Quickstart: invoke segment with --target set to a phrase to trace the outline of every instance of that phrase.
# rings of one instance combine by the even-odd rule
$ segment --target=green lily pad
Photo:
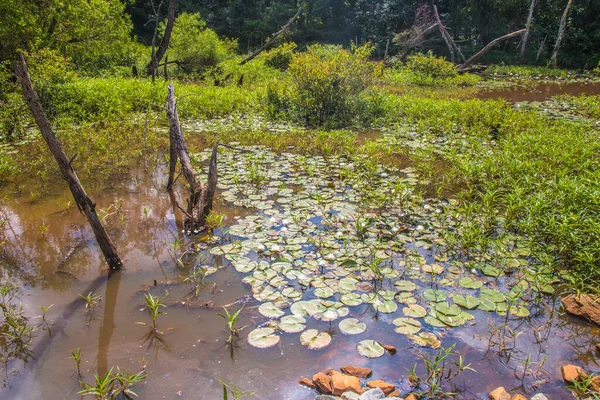
[[[447,296],[445,292],[440,290],[428,289],[427,289],[423,291],[423,295],[426,299],[431,301],[434,302],[440,302],[445,300]]]
[[[426,332],[420,332],[416,334],[407,335],[407,338],[416,345],[422,347],[429,347],[435,349],[439,348],[441,346],[441,342],[434,333]]]
[[[434,327],[443,328],[445,328],[447,325],[439,319],[437,317],[430,315],[426,315],[428,316],[424,317],[424,322]]]
[[[478,289],[482,287],[483,283],[470,277],[464,277],[459,279],[458,283],[461,287],[469,289]]]
[[[277,307],[271,302],[266,302],[268,303],[263,303],[260,307],[259,305],[258,311],[264,316],[268,318],[278,318],[284,315],[286,313]]]
[[[329,298],[333,296],[334,295],[334,291],[331,288],[327,287],[323,287],[321,288],[316,288],[314,292],[315,296],[322,298]]]
[[[280,341],[280,337],[274,334],[275,330],[271,328],[257,328],[249,333],[247,339],[249,344],[255,347],[260,348],[266,348],[271,347],[275,345]]]
[[[445,302],[442,302],[438,303],[432,303],[431,307],[434,308],[437,313],[440,314],[440,313],[447,316],[456,316],[460,314],[461,313],[461,309],[455,304],[450,305],[449,303]]]
[[[348,293],[341,296],[340,297],[340,302],[348,306],[357,306],[361,304],[363,302],[361,298],[358,294],[354,293]]]
[[[365,324],[357,319],[353,318],[348,318],[340,321],[339,326],[340,331],[345,334],[352,335],[359,334],[363,333],[366,329],[366,324]]]
[[[393,320],[392,323],[398,327],[394,330],[398,333],[405,334],[412,334],[416,333],[420,331],[422,327],[421,323],[415,319],[411,318],[405,318],[401,317]]]
[[[482,298],[478,307],[479,310],[491,312],[496,310],[496,303],[495,303],[487,298]]]
[[[406,316],[416,318],[421,318],[425,316],[426,314],[426,309],[423,307],[417,304],[412,304],[408,306],[403,308],[403,312]]]
[[[398,307],[396,303],[390,300],[386,300],[382,302],[379,302],[376,306],[377,311],[384,313],[392,313],[396,311]]]
[[[298,333],[304,330],[307,327],[305,326],[306,320],[302,316],[294,315],[286,316],[281,318],[278,326],[280,330],[289,333]]]
[[[471,310],[472,309],[477,308],[480,302],[478,299],[470,295],[462,296],[464,295],[457,295],[453,297],[453,302],[463,308]]]
[[[413,291],[417,289],[417,285],[414,283],[410,281],[403,280],[399,280],[395,282],[394,281],[394,285],[397,290],[403,292],[408,292]]]
[[[304,315],[314,316],[318,311],[318,307],[315,303],[307,301],[298,301],[290,306],[290,311],[295,315],[306,316]]]
[[[328,333],[324,332],[320,332],[315,329],[310,329],[303,332],[300,336],[300,341],[303,345],[308,347],[310,349],[320,349],[325,347],[330,344],[332,338]]]
[[[363,340],[357,345],[357,349],[359,353],[363,356],[370,358],[378,358],[384,355],[385,351],[384,347],[378,342],[373,340]]]

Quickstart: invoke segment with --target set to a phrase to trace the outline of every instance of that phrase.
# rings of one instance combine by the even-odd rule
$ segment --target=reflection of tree
[[[118,295],[119,288],[121,280],[121,272],[116,271],[110,274],[106,283],[104,309],[103,317],[99,332],[98,358],[98,373],[100,376],[104,376],[108,370],[108,355],[111,338],[115,327],[114,320]]]

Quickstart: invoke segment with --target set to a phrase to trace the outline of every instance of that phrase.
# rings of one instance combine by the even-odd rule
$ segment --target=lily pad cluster
[[[439,331],[475,322],[475,310],[492,312],[517,318],[529,316],[530,294],[549,284],[538,280],[540,275],[528,267],[527,251],[519,246],[518,238],[507,246],[506,256],[480,254],[467,260],[451,250],[441,232],[454,226],[445,216],[454,205],[451,201],[422,200],[419,194],[419,179],[411,169],[400,170],[371,163],[368,159],[351,160],[343,157],[308,157],[290,153],[276,154],[260,147],[247,147],[241,150],[221,150],[219,161],[219,198],[228,203],[255,211],[249,215],[237,218],[220,243],[211,248],[210,253],[224,257],[244,276],[243,281],[250,286],[254,297],[260,304],[257,311],[269,321],[269,328],[254,329],[247,339],[255,347],[267,347],[277,345],[280,332],[300,334],[299,342],[311,349],[323,348],[331,342],[331,334],[308,328],[317,321],[332,323],[337,320],[341,333],[349,335],[368,334],[367,325],[356,317],[359,311],[370,309],[372,313],[390,314],[391,327],[418,346],[440,347]],[[381,353],[377,343],[365,339],[357,350],[369,358]],[[201,159],[209,158],[206,152],[196,156]],[[504,274],[510,269],[517,269],[516,273]]]

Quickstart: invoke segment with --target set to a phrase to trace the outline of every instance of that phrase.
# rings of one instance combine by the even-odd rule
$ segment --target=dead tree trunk
[[[152,75],[154,77],[157,69],[168,48],[171,34],[174,26],[175,16],[176,0],[169,0],[169,4],[167,22],[164,34],[159,46],[155,53],[154,50],[152,54],[151,60],[146,67],[146,71],[148,75]],[[158,13],[156,17],[158,20]]]
[[[563,40],[566,28],[566,23],[569,10],[573,0],[569,0],[561,18],[558,35],[553,51],[550,62],[551,67],[557,67],[557,58],[561,42]]]
[[[439,31],[447,46],[450,53],[450,61],[454,64],[455,60],[454,50],[447,36],[447,33],[441,21],[436,5],[433,5],[434,15],[437,22],[437,26]]]
[[[302,0],[302,1],[296,13],[280,30],[273,34],[269,40],[262,45],[259,49],[254,52],[244,60],[240,62],[240,65],[243,65],[257,57],[257,56],[274,43],[277,38],[290,28],[290,27],[294,22],[300,15],[304,7],[306,0]]]
[[[498,43],[508,39],[519,35],[525,33],[525,28],[520,30],[516,31],[495,39],[489,43],[481,50],[470,58],[459,67],[461,70],[466,68],[488,52],[492,48]]]
[[[405,62],[409,54],[411,49],[420,43],[423,38],[437,27],[438,23],[436,22],[425,29],[413,39],[411,39],[403,53],[403,54],[400,61]]]
[[[183,134],[177,110],[173,82],[168,86],[168,98],[166,111],[170,126],[171,148],[171,155],[176,154],[181,163],[182,172],[189,185],[190,195],[187,204],[187,211],[183,210],[185,214],[184,225],[184,229],[188,235],[196,235],[205,230],[205,222],[207,217],[211,211],[218,178],[217,173],[217,157],[218,143],[214,146],[210,161],[207,183],[203,186],[196,178],[193,169]],[[173,144],[175,148],[173,151]]]
[[[525,56],[525,52],[529,36],[533,17],[534,10],[536,6],[537,2],[537,0],[531,0],[530,7],[527,19],[526,26],[526,30],[523,36],[522,43],[520,51],[520,62],[523,63],[524,61]]]
[[[540,57],[542,53],[547,37],[546,35],[543,40],[540,43],[540,45],[537,54],[536,53],[535,65],[537,65]]]
[[[72,167],[72,163],[76,155],[69,159],[66,155],[60,143],[54,133],[43,109],[38,96],[31,82],[28,71],[24,55],[21,53],[20,58],[16,65],[16,75],[20,78],[25,100],[31,112],[42,135],[54,157],[60,169],[63,178],[67,183],[75,201],[80,211],[84,213],[94,233],[95,237],[108,265],[111,270],[119,270],[123,265],[110,238],[106,232],[95,211],[95,203],[90,199],[86,193]]]

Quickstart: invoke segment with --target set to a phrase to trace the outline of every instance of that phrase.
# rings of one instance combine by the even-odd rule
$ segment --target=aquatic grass
[[[167,306],[163,303],[168,295],[168,291],[163,297],[158,297],[153,295],[149,293],[145,293],[145,298],[146,306],[145,306],[151,318],[152,325],[142,322],[138,323],[151,327],[154,333],[160,333],[157,329],[157,322],[159,315],[166,313],[160,310],[160,309]]]
[[[445,391],[444,387],[448,385],[460,375],[466,371],[477,372],[468,364],[465,365],[462,356],[458,352],[454,351],[455,345],[445,348],[441,348],[436,352],[432,354],[420,353],[419,357],[424,364],[426,375],[420,384],[425,386],[425,390],[422,394],[432,399],[441,398],[453,397],[456,393]],[[410,372],[413,381],[415,380],[416,372],[416,364]],[[458,359],[451,360],[452,357],[456,358],[458,355]]]
[[[123,396],[126,398],[139,397],[133,390],[132,386],[140,383],[148,377],[145,369],[135,374],[131,374],[126,371],[121,371],[118,366],[114,372],[115,367],[111,367],[104,375],[94,374],[94,383],[90,384],[82,382],[83,389],[77,393],[83,396],[92,396],[99,400],[108,400],[117,399]]]
[[[584,116],[596,119],[600,119],[600,96],[596,95],[597,96],[577,95],[579,96],[567,95],[561,95],[554,98],[557,102],[561,103],[565,103],[574,109],[576,113]]]
[[[77,375],[80,379],[82,377],[81,370],[81,360],[82,362],[81,354],[81,349],[82,348],[78,347],[73,351],[72,351],[70,356],[69,358],[74,360],[76,364],[77,371]]]
[[[243,398],[252,396],[255,393],[252,391],[243,391],[233,382],[226,383],[224,380],[221,380],[223,391],[223,400],[238,400]],[[230,395],[232,396],[230,399]]]
[[[230,345],[233,341],[234,334],[236,337],[239,335],[239,331],[245,328],[244,326],[240,327],[237,326],[240,314],[243,309],[243,307],[232,313],[229,312],[226,307],[223,306],[224,314],[217,314],[221,317],[226,321],[229,332],[229,337],[227,341]]]

